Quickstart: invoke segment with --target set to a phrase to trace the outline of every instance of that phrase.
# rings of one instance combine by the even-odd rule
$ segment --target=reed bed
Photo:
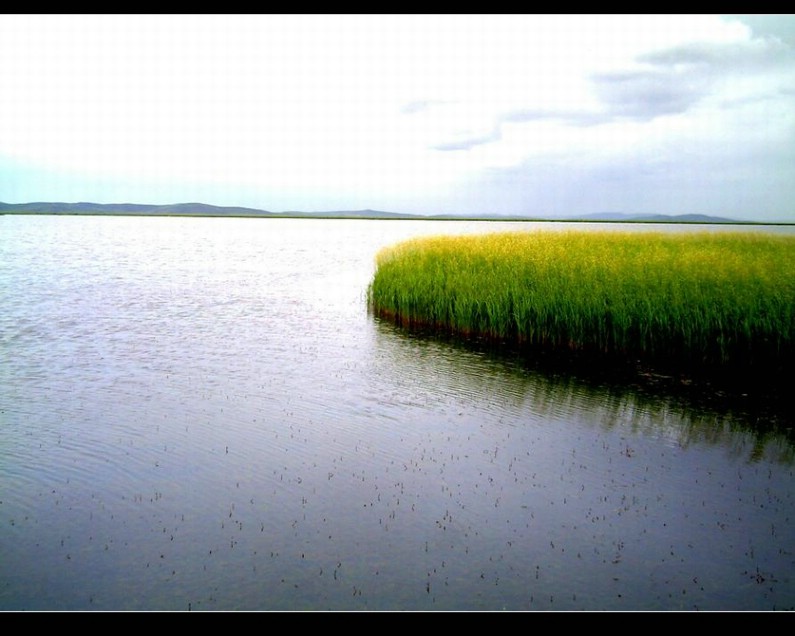
[[[694,233],[551,231],[542,230],[467,236],[441,236],[413,239],[382,250],[376,257],[376,271],[367,291],[368,305],[375,314],[409,327],[431,328],[459,335],[527,347],[563,349],[696,366],[784,371],[791,366],[795,337],[795,237],[749,232]]]

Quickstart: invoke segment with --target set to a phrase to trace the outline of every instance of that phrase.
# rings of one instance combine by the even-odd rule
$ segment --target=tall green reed
[[[366,293],[371,311],[408,326],[419,326],[520,345],[598,352],[699,365],[790,365],[795,346],[795,237],[747,232],[696,233],[551,231],[542,230],[466,236],[439,236],[410,240],[383,250],[376,256],[376,271]]]

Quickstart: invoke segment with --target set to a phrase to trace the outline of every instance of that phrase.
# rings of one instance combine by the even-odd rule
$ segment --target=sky
[[[194,202],[274,211],[336,211],[370,209],[417,214],[516,214],[554,218],[608,212],[635,214],[709,214],[742,220],[795,222],[795,14],[765,15],[330,14],[54,15],[0,14],[0,202],[21,203],[41,201],[164,204]]]

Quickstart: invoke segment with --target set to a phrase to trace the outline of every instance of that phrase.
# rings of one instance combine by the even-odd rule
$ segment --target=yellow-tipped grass
[[[690,233],[549,231],[529,231],[467,236],[442,236],[410,240],[382,250],[377,254],[375,275],[366,292],[373,313],[405,325],[439,329],[452,333],[523,345],[618,354],[627,357],[708,365],[779,368],[791,366],[795,328],[795,237],[751,232]]]

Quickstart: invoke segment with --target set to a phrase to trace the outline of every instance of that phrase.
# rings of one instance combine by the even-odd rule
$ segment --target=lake
[[[772,412],[748,397],[614,381],[598,372],[543,368],[509,355],[401,330],[368,314],[365,297],[378,249],[412,236],[544,228],[555,232],[572,224],[453,221],[0,216],[0,441],[0,610],[356,610],[795,610],[795,458],[791,412]],[[688,231],[702,226],[578,224],[577,228]],[[790,228],[742,227],[743,231],[794,231]]]

